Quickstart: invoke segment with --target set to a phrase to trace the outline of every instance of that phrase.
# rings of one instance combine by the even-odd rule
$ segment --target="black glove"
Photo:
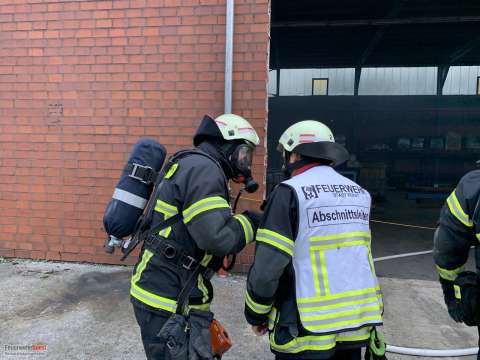
[[[248,217],[255,231],[258,227],[262,218],[262,214],[258,212],[247,210],[242,213],[242,214]]]
[[[459,322],[463,322],[464,315],[459,301],[455,298],[454,282],[441,278],[440,277],[440,281],[442,288],[444,296],[444,300],[448,310],[450,316],[454,321]]]
[[[459,273],[454,283],[459,287],[461,294],[461,299],[459,301],[463,316],[462,319],[465,325],[470,326],[480,326],[480,278],[475,272],[469,271]]]

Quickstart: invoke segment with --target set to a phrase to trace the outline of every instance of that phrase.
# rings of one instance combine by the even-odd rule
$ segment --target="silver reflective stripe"
[[[336,318],[327,319],[307,320],[304,318],[302,318],[302,323],[306,324],[311,327],[315,327],[317,325],[330,325],[335,328],[328,328],[328,331],[332,331],[343,328],[347,327],[352,328],[354,324],[358,323],[361,324],[366,323],[370,323],[370,321],[365,321],[365,318],[376,317],[381,321],[380,310],[376,310],[368,311],[356,314],[334,317]],[[347,321],[349,322],[345,327],[337,323]]]
[[[336,342],[335,337],[337,336],[333,335],[317,336],[314,335],[302,337],[296,337],[291,341],[285,344],[279,344],[275,343],[275,332],[270,334],[271,347],[275,350],[284,353],[297,353],[310,350],[311,351],[321,351],[328,350],[334,347]]]
[[[449,208],[451,213],[461,222],[466,226],[468,227],[472,227],[473,226],[473,222],[469,219],[469,217],[464,211],[461,206],[460,202],[459,202],[454,190],[451,194],[447,199],[447,204]]]
[[[238,220],[242,227],[244,231],[245,239],[247,244],[251,242],[253,239],[253,230],[251,225],[249,221],[245,216],[240,214],[241,215],[235,215],[234,218]]]
[[[374,291],[363,294],[349,296],[336,299],[332,299],[321,301],[301,302],[297,303],[300,310],[305,310],[312,307],[318,307],[334,305],[347,302],[365,299],[368,298],[373,298],[378,296],[382,293],[379,291]]]
[[[353,242],[354,241],[362,240],[366,242],[367,243],[369,242],[370,238],[366,236],[351,236],[353,237],[348,237],[335,239],[327,240],[319,240],[314,237],[310,238],[311,242],[313,246],[319,245],[321,246],[332,245],[336,245]]]
[[[333,309],[328,309],[328,307],[321,307],[321,309],[316,307],[299,309],[299,311],[302,317],[320,317],[319,312],[324,311],[326,316],[335,312],[354,311],[362,308],[358,306],[365,307],[378,307],[379,305],[378,299],[376,297],[372,297],[366,302],[359,304],[352,304],[344,303],[346,304],[341,304]]]
[[[332,348],[335,343],[335,342],[334,338],[330,337],[329,337],[325,339],[320,339],[310,340],[299,342],[295,344],[294,344],[288,348],[288,352],[292,352],[300,348],[306,348],[306,350],[311,347],[316,348],[314,347],[321,346],[327,346],[331,344]]]
[[[318,251],[314,253],[316,270],[317,270],[317,275],[318,287],[320,292],[319,296],[323,296],[327,295],[327,291],[324,285],[324,280],[325,280],[322,275],[322,265],[320,257],[320,251],[319,253]]]
[[[205,211],[220,208],[228,208],[230,207],[227,201],[219,196],[214,196],[216,197],[211,197],[198,201],[185,210],[183,212],[184,219],[184,223],[188,223],[193,218],[197,215]]]
[[[337,337],[337,341],[356,341],[361,340],[358,338],[363,338],[367,337],[368,339],[371,330],[371,326],[369,326],[358,330],[339,333]]]
[[[121,189],[117,188],[116,188],[113,194],[112,198],[120,201],[143,210],[147,202],[147,199],[145,199],[139,196]]]
[[[280,249],[291,255],[293,255],[295,245],[293,241],[281,235],[269,230],[265,229],[258,229],[256,239],[258,241],[267,243]]]
[[[254,301],[250,295],[247,290],[245,301],[247,306],[254,312],[258,314],[268,314],[271,310],[272,304],[268,305],[260,304]]]
[[[175,208],[171,208],[166,206],[167,204],[158,200],[156,205],[155,210],[162,213],[166,216],[173,216],[177,214],[177,210]]]

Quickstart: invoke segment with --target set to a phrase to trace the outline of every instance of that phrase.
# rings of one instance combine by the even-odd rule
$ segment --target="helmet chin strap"
[[[285,175],[289,178],[291,177],[293,172],[298,169],[299,169],[308,164],[312,163],[312,160],[310,159],[302,159],[292,163],[286,163],[282,169]]]

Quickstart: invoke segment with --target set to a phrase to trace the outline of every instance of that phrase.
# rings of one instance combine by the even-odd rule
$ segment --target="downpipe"
[[[224,113],[228,114],[232,113],[232,89],[233,75],[232,77],[233,69],[233,46],[234,24],[234,0],[226,0],[226,29],[225,56],[224,95]]]

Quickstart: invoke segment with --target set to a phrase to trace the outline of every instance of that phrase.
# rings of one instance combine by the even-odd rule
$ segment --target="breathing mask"
[[[251,144],[246,142],[238,144],[233,152],[229,157],[229,161],[232,167],[233,173],[232,180],[237,183],[243,183],[245,186],[245,191],[252,193],[256,191],[259,187],[258,183],[254,180],[251,173],[251,169],[255,147]]]

